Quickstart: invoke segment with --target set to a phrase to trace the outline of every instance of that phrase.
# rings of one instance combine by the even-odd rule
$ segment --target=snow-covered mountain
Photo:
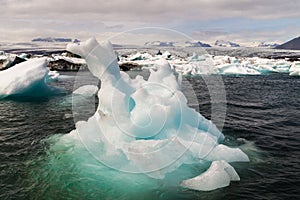
[[[222,40],[217,40],[215,43],[216,46],[225,47],[240,47],[240,45],[236,43],[228,41]]]
[[[263,41],[265,42],[250,42],[243,45],[243,46],[248,47],[255,47],[270,48],[274,48],[279,45],[278,43],[274,42],[269,42]]]
[[[260,42],[262,43],[259,43],[257,47],[263,47],[274,48],[278,46],[280,44],[274,43]]]
[[[167,42],[157,41],[154,41],[150,42],[146,42],[145,45],[148,46],[152,46],[167,47],[174,47],[174,42]]]
[[[71,42],[81,42],[77,39],[72,40],[71,38],[57,38],[47,37],[45,38],[36,38],[32,39],[32,42],[62,42],[66,43]]]
[[[199,41],[186,41],[185,43],[185,47],[211,47],[211,45],[204,43],[203,43]]]
[[[145,45],[147,46],[164,47],[210,47],[212,46],[206,43],[203,43],[199,41],[193,41],[177,42],[168,41],[170,42],[155,41],[151,41],[153,42],[146,42]]]

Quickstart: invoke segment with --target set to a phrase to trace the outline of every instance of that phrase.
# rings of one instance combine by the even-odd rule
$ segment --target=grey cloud
[[[300,17],[299,9],[300,7],[300,1],[296,0],[288,0],[284,1],[280,0],[235,0],[191,0],[187,1],[171,0],[166,0],[162,1],[158,0],[125,0],[119,1],[113,0],[107,1],[83,0],[53,0],[49,1],[33,0],[22,1],[16,0],[8,0],[3,2],[0,10],[4,15],[9,16],[26,17],[33,16],[42,18],[46,17],[57,18],[61,17],[71,19],[91,19],[92,17],[99,18],[103,20],[128,20],[137,21],[141,20],[148,21],[168,21],[186,19],[211,19],[229,17],[244,17],[260,19],[272,19],[282,17]]]
[[[120,31],[136,27],[149,26],[159,26],[170,27],[189,21],[193,21],[232,18],[269,19],[286,18],[290,17],[299,18],[300,14],[299,10],[300,4],[300,0],[234,0],[190,0],[186,1],[176,0],[117,0],[33,0],[0,0],[0,11],[1,15],[0,20],[1,25],[0,34],[0,39],[5,38],[12,37],[12,35],[4,35],[12,32],[20,37],[22,33],[24,38],[35,34],[46,35],[46,33],[60,35],[71,34],[75,35],[81,31],[86,35],[96,35],[100,33]],[[228,37],[227,33],[223,31],[208,30],[208,32],[200,31],[196,35],[210,38],[221,37]],[[247,34],[238,33],[238,36]]]
[[[234,32],[228,32],[220,30],[221,31],[203,31],[201,30],[193,32],[192,37],[198,40],[203,40],[212,44],[213,43],[217,40],[228,40],[234,42],[236,42],[242,44],[248,44],[254,42],[273,42],[282,43],[292,38],[299,36],[296,34],[300,32],[300,27],[287,27],[287,28],[279,30],[245,30]]]

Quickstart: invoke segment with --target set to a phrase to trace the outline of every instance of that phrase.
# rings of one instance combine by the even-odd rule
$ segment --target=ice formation
[[[77,122],[75,130],[61,137],[62,141],[71,140],[80,140],[91,154],[95,158],[107,166],[124,172],[141,173],[156,179],[164,179],[166,174],[177,170],[182,164],[200,164],[206,162],[213,162],[211,168],[204,174],[198,180],[193,180],[191,185],[189,180],[182,183],[185,187],[198,190],[210,190],[229,185],[228,180],[237,180],[237,173],[227,162],[249,162],[248,156],[238,148],[231,148],[219,143],[224,139],[224,136],[213,123],[205,118],[199,113],[187,106],[187,100],[180,89],[180,77],[177,81],[168,62],[162,59],[157,62],[157,71],[152,71],[147,81],[140,76],[132,79],[125,73],[119,71],[117,59],[110,42],[106,42],[99,44],[94,38],[87,41],[79,44],[68,44],[67,50],[85,58],[89,69],[95,76],[101,80],[101,87],[98,93],[99,103],[96,113],[87,121]],[[210,185],[203,184],[206,178],[210,181]],[[217,178],[212,177],[215,173],[219,174]],[[198,187],[193,187],[195,182]]]
[[[23,62],[3,71],[0,71],[0,99],[10,96],[27,96],[32,97],[47,96],[51,95],[55,93],[59,93],[62,91],[46,84],[46,79],[48,79],[48,75],[49,71],[46,67],[46,58],[37,58],[35,59],[31,59],[27,61]]]

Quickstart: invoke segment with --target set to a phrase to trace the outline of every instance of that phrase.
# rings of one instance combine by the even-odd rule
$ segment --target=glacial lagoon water
[[[228,187],[208,192],[202,192],[185,189],[175,184],[178,180],[170,174],[165,181],[150,179],[141,175],[131,176],[107,168],[97,161],[85,149],[75,148],[71,142],[57,149],[50,148],[61,134],[65,134],[74,129],[74,121],[72,109],[72,94],[76,73],[63,73],[64,79],[51,84],[66,89],[67,94],[49,98],[35,99],[7,99],[0,101],[0,199],[7,199],[225,199],[298,199],[300,195],[299,187],[300,183],[300,91],[299,93],[300,79],[296,77],[291,77],[286,74],[274,74],[259,76],[223,76],[227,98],[227,112],[223,132],[226,136],[225,143],[230,146],[240,146],[250,159],[250,163],[231,163],[241,177],[241,182],[234,182]],[[189,78],[183,82],[183,91],[189,100],[189,91],[184,91],[184,86],[188,83],[192,85],[198,99],[200,112],[207,118],[211,118],[211,108],[210,97],[205,83],[201,77]],[[93,110],[87,109],[84,113],[80,113],[80,118],[85,120],[93,114]],[[186,171],[201,172],[206,169],[196,167],[182,166]],[[133,76],[137,74],[147,75],[146,71],[128,72]],[[90,73],[80,73],[85,78],[90,77]]]

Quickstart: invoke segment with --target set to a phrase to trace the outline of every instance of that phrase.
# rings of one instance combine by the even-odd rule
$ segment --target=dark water
[[[40,162],[46,162],[50,156],[49,144],[44,140],[54,135],[68,133],[75,128],[70,97],[73,89],[75,73],[69,73],[67,78],[53,84],[67,89],[67,95],[35,100],[30,99],[18,100],[0,100],[0,199],[133,199],[193,199],[300,199],[300,79],[283,74],[276,74],[260,76],[230,76],[222,77],[225,85],[227,98],[227,110],[225,123],[223,131],[226,136],[225,142],[232,145],[247,144],[243,149],[251,159],[250,163],[238,163],[232,164],[241,177],[241,181],[233,183],[228,187],[209,192],[202,192],[189,190],[176,187],[167,187],[139,192],[139,197],[126,194],[127,185],[116,197],[117,189],[112,186],[108,189],[109,193],[94,189],[102,185],[86,180],[83,174],[80,178],[80,172],[75,171],[69,171],[73,166],[71,157],[68,166],[63,166],[66,170],[57,170],[37,176],[33,175],[39,171]],[[201,113],[210,119],[211,113],[210,95],[202,78],[188,78],[199,100]],[[82,180],[86,186],[82,189],[82,185],[72,181],[76,175],[77,180]],[[61,185],[50,184],[54,177],[62,181]],[[93,111],[82,114],[87,118]],[[47,169],[51,169],[51,162],[47,167]]]

